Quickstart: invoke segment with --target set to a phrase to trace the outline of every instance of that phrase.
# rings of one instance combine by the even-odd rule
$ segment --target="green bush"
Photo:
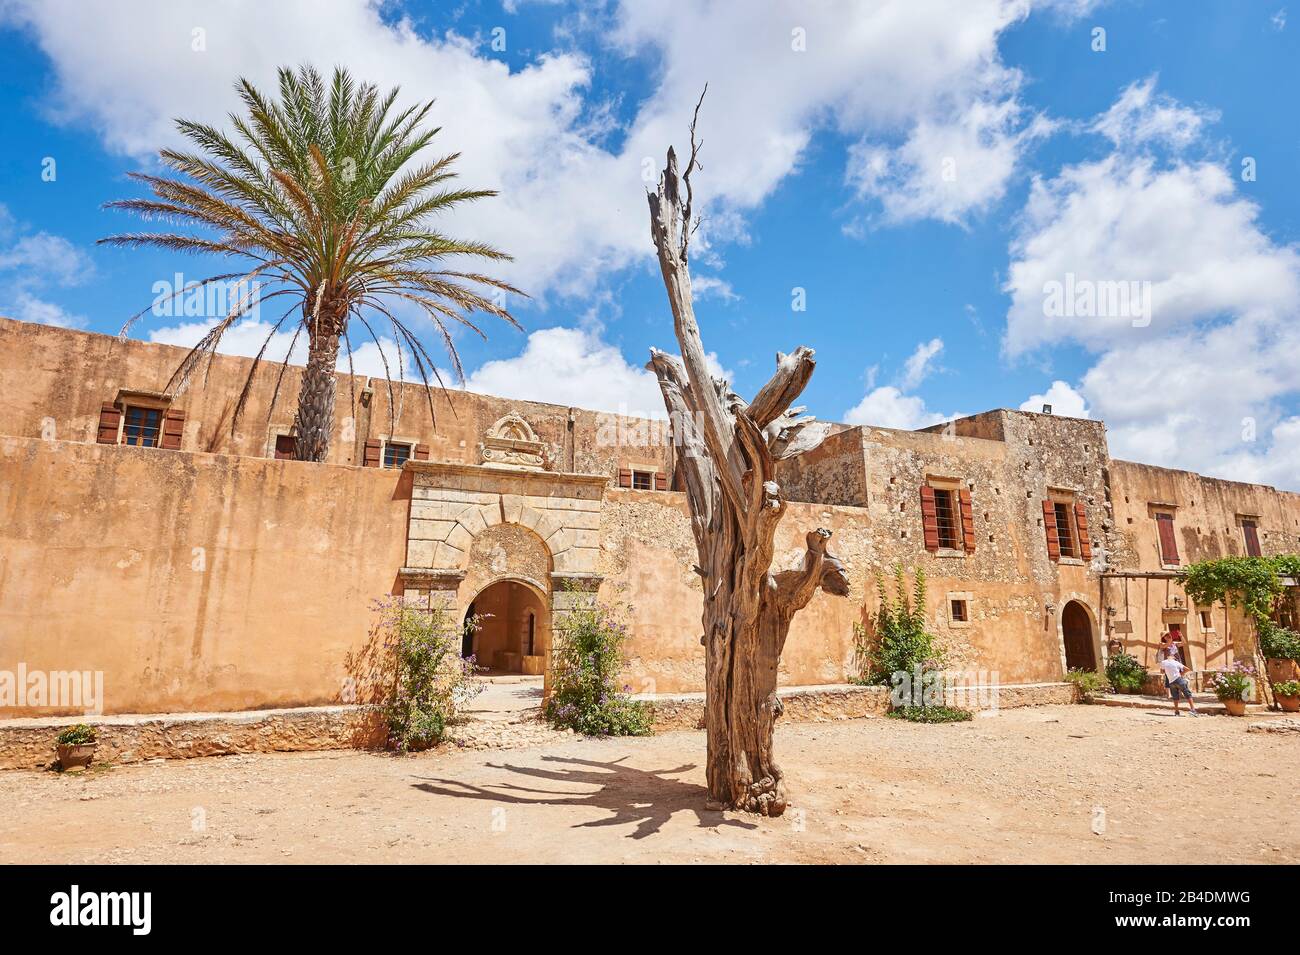
[[[890,718],[901,719],[912,722],[934,724],[967,721],[973,719],[973,713],[969,710],[941,705],[931,705],[929,706],[906,706],[893,709],[887,714]]]
[[[855,654],[859,670],[857,682],[878,685],[889,685],[895,673],[913,674],[919,666],[923,672],[938,669],[942,664],[941,655],[935,646],[933,636],[926,630],[925,609],[926,584],[924,572],[918,569],[910,593],[903,569],[900,563],[894,569],[894,595],[892,600],[882,575],[877,575],[877,589],[881,600],[875,623],[875,640],[869,643],[864,629],[855,626]]]
[[[97,740],[96,729],[86,724],[77,724],[64,730],[56,736],[56,744],[70,746],[94,744]]]
[[[591,736],[643,736],[652,733],[652,709],[649,704],[631,699],[626,686],[620,689],[617,682],[624,663],[622,647],[627,635],[627,628],[615,609],[600,603],[590,596],[574,594],[576,606],[559,620],[554,629],[554,644],[552,654],[552,691],[546,707],[546,717],[553,725]]]
[[[1118,691],[1139,691],[1143,686],[1147,676],[1147,672],[1140,662],[1133,656],[1125,652],[1120,652],[1110,656],[1106,666],[1106,677],[1111,685]]]
[[[408,604],[400,597],[375,602],[380,618],[378,626],[388,651],[392,654],[396,671],[392,690],[385,709],[389,728],[389,746],[402,752],[423,750],[440,743],[461,706],[484,689],[472,679],[475,668],[473,658],[461,659],[461,629],[446,609],[439,607],[429,610]]]
[[[1277,696],[1284,697],[1300,697],[1300,681],[1292,680],[1278,683],[1274,685],[1274,691]]]
[[[1090,702],[1097,696],[1106,692],[1109,687],[1107,678],[1095,671],[1083,669],[1071,669],[1064,675],[1067,681],[1074,684],[1078,689],[1081,702]]]
[[[1260,620],[1258,625],[1260,650],[1267,659],[1287,659],[1300,661],[1300,632],[1283,627],[1268,620]]]

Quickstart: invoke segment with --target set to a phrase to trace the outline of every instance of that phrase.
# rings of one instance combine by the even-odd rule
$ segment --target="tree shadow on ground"
[[[415,784],[415,788],[433,794],[515,805],[566,806],[603,809],[611,813],[611,817],[576,824],[573,828],[607,827],[636,824],[628,838],[641,839],[656,833],[679,811],[693,812],[701,829],[727,826],[744,829],[757,829],[755,824],[725,818],[721,812],[704,809],[707,791],[704,786],[668,777],[694,770],[695,764],[686,764],[672,769],[644,770],[622,765],[623,759],[606,762],[559,756],[542,756],[542,761],[566,764],[568,768],[552,769],[504,764],[487,764],[489,768],[500,769],[539,780],[597,786],[595,792],[570,792],[507,782],[481,786],[457,780],[434,778]]]

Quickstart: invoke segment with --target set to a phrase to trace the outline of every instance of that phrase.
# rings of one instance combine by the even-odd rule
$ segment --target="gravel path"
[[[1294,790],[1300,775],[1300,733],[1247,733],[1248,720],[1223,717],[1186,718],[1106,707],[1064,706],[1006,711],[962,725],[921,726],[880,719],[784,725],[777,734],[795,808],[778,821],[704,811],[702,732],[675,732],[647,739],[592,741],[505,719],[494,730],[513,735],[520,747],[503,753],[450,748],[409,757],[353,752],[236,756],[105,768],[82,775],[13,771],[0,774],[0,861],[221,863],[282,861],[303,862],[944,862],[1300,862],[1300,819]]]

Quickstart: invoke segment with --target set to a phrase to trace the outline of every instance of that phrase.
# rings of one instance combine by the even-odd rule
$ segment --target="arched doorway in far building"
[[[1061,625],[1067,669],[1095,670],[1097,666],[1091,619],[1086,609],[1077,601],[1071,600],[1066,603],[1062,612]]]
[[[547,599],[533,585],[514,579],[503,579],[490,584],[477,594],[467,607],[462,648],[463,655],[473,654],[477,664],[491,673],[522,673],[539,675],[543,673],[545,656],[550,640],[550,616]],[[468,621],[475,616],[479,619],[477,628],[468,627]]]

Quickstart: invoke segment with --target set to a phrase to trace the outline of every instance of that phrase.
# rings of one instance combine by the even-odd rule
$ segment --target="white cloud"
[[[932,364],[945,347],[942,339],[936,337],[928,342],[920,343],[905,363],[903,373],[900,384],[904,390],[913,390],[932,372]]]
[[[1281,8],[1270,17],[1270,22],[1274,29],[1280,32],[1284,30],[1287,24],[1287,8]]]
[[[1179,104],[1144,87],[1126,89],[1105,117],[1124,119],[1093,125],[1118,148],[1102,160],[1065,167],[1055,178],[1036,180],[1013,245],[1006,289],[1011,298],[1004,348],[1012,357],[1046,345],[1075,341],[1098,355],[1075,389],[1059,382],[1026,404],[1050,399],[1058,384],[1062,408],[1075,401],[1106,423],[1113,455],[1240,480],[1265,480],[1295,489],[1300,485],[1288,436],[1295,433],[1295,418],[1283,410],[1300,392],[1300,252],[1267,236],[1258,222],[1259,211],[1219,164],[1174,156],[1162,161],[1142,149],[1156,140],[1176,150],[1201,145],[1195,135],[1201,128]],[[1044,288],[1069,276],[1078,282],[1149,282],[1150,323],[1119,314],[1046,315]]]
[[[23,224],[18,222],[4,204],[0,204],[0,313],[22,321],[66,327],[80,328],[86,325],[86,317],[72,313],[43,297],[48,286],[71,287],[81,284],[94,273],[93,263],[85,253],[66,239],[46,232],[32,232]]]
[[[951,417],[933,412],[926,408],[924,400],[917,396],[904,394],[896,386],[881,386],[869,391],[857,405],[845,412],[844,423],[908,430],[915,430],[945,421]]]
[[[435,147],[461,153],[464,182],[502,191],[449,219],[448,229],[493,241],[518,258],[504,273],[532,294],[585,293],[608,271],[648,260],[644,171],[655,168],[670,141],[682,147],[690,111],[706,81],[712,81],[701,121],[705,147],[706,232],[719,239],[744,239],[744,219],[795,169],[815,131],[830,127],[860,143],[855,156],[901,140],[889,178],[903,187],[886,211],[892,219],[932,215],[950,222],[1000,196],[1022,145],[1018,72],[1003,65],[996,43],[1002,32],[1029,14],[1030,0],[840,0],[809,5],[795,0],[633,0],[575,12],[567,31],[582,42],[610,42],[617,52],[647,53],[656,73],[627,129],[613,128],[607,104],[591,97],[592,63],[579,52],[550,53],[512,71],[483,45],[453,33],[430,35],[377,0],[335,0],[325,16],[313,0],[231,0],[218,6],[193,0],[73,4],[64,0],[9,0],[0,7],[0,18],[27,28],[53,63],[55,79],[48,108],[58,120],[94,129],[111,150],[141,158],[177,141],[171,118],[179,115],[221,124],[236,102],[231,85],[237,75],[269,87],[277,65],[346,63],[358,77],[403,88],[405,97],[438,98],[430,121],[444,127]],[[956,185],[934,179],[924,153],[932,148],[954,153],[959,161]],[[884,201],[883,182],[865,192]],[[1074,0],[1047,4],[1065,10]]]
[[[939,337],[920,343],[904,364],[896,385],[875,386],[879,368],[875,365],[867,371],[867,393],[859,403],[844,413],[844,423],[910,430],[914,430],[948,420],[954,415],[945,415],[929,410],[921,397],[907,393],[917,388],[932,372],[934,360],[941,354],[945,343]]]
[[[1114,104],[1091,123],[1091,130],[1104,136],[1118,147],[1133,147],[1152,144],[1161,144],[1178,149],[1188,147],[1201,136],[1206,125],[1217,122],[1219,115],[1216,111],[1186,107],[1173,98],[1155,92],[1156,76],[1151,76],[1124,89]]]
[[[9,317],[22,321],[71,328],[84,328],[87,323],[86,317],[76,314],[70,313],[61,306],[38,298],[26,291],[19,290],[7,306],[0,307],[0,311],[6,311]]]
[[[223,334],[219,349],[222,353],[254,358],[262,349],[269,335],[271,340],[262,354],[263,361],[275,363],[283,362],[293,340],[292,324],[288,323],[272,334],[273,322],[251,317],[235,323]],[[148,333],[149,341],[189,348],[197,344],[216,321],[205,320],[154,329]],[[384,360],[375,341],[354,342],[351,368],[354,374],[383,378],[387,374]],[[399,377],[399,354],[392,338],[380,336],[387,362],[387,368],[395,380]],[[306,335],[300,335],[293,349],[291,364],[305,365],[307,356]],[[418,373],[403,349],[401,373],[409,380],[418,380]],[[344,374],[350,370],[346,351],[342,351],[335,367]],[[454,384],[451,379],[445,379],[448,385]]]
[[[516,399],[543,402],[647,418],[666,418],[664,404],[655,376],[644,368],[629,363],[617,346],[602,340],[599,326],[581,328],[555,327],[531,332],[522,352],[516,356],[487,362],[468,376],[465,385],[469,391]],[[705,357],[714,377],[730,379],[732,374],[721,366],[713,352]]]
[[[1044,405],[1051,405],[1053,415],[1086,419],[1091,417],[1086,401],[1083,395],[1065,381],[1055,379],[1045,393],[1032,395],[1019,406],[1019,410],[1041,413]]]

